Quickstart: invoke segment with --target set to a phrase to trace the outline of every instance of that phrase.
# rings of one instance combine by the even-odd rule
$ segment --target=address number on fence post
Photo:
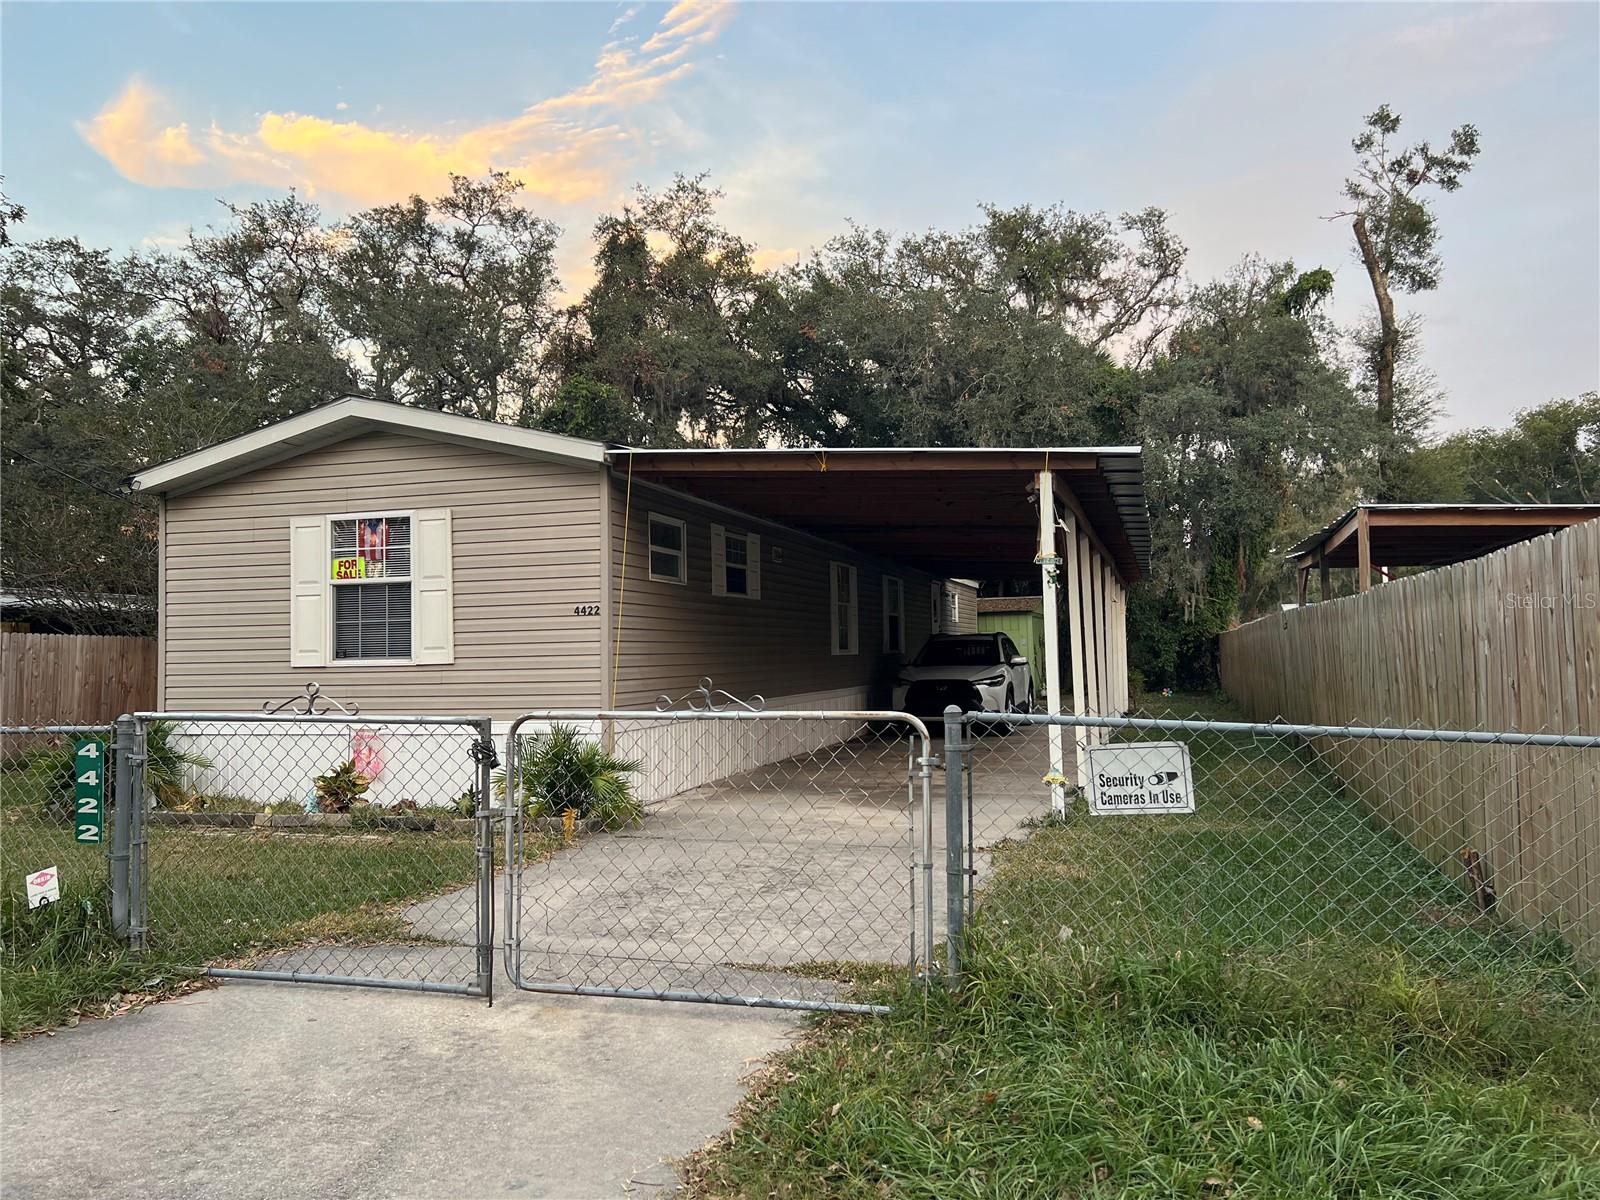
[[[79,843],[99,843],[103,840],[104,817],[104,744],[99,738],[77,739],[75,744],[74,829],[75,841]]]
[[[1090,812],[1097,815],[1130,814],[1191,813],[1196,809],[1188,744],[1180,742],[1153,742],[1149,743],[1117,743],[1092,747],[1087,751],[1088,797]]]

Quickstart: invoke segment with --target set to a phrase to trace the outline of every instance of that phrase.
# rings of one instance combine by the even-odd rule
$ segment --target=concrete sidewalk
[[[671,1195],[677,1178],[667,1160],[689,1152],[724,1128],[754,1061],[786,1045],[801,1023],[787,1014],[696,1005],[547,997],[515,992],[501,978],[494,1008],[470,999],[396,992],[234,982],[109,1021],[96,1021],[0,1050],[4,1082],[2,1191],[9,1200],[55,1197],[144,1198],[538,1197],[571,1198]]]

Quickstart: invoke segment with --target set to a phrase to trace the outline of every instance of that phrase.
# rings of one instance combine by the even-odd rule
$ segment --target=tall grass
[[[1561,945],[1478,919],[1458,889],[1284,746],[1215,740],[1193,744],[1201,811],[1192,817],[1052,819],[998,850],[965,951],[968,970],[959,993],[902,994],[885,1020],[830,1019],[764,1076],[719,1144],[687,1163],[693,1189],[702,1196],[1264,1198],[1424,1197],[1475,1200],[1600,1196],[1600,987]]]

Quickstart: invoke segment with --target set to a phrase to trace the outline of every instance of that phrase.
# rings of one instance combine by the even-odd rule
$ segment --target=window
[[[954,586],[948,586],[945,591],[945,595],[947,607],[945,627],[952,631],[956,630],[961,620],[960,611],[960,594]]]
[[[712,594],[753,599],[760,599],[761,539],[754,534],[728,530],[719,525],[712,525]]]
[[[834,655],[852,655],[858,653],[857,620],[857,570],[849,564],[834,562],[830,564],[830,596],[831,650]]]
[[[685,523],[680,520],[650,512],[648,520],[649,554],[649,576],[651,580],[681,584],[687,584]]]
[[[905,649],[904,618],[904,592],[902,580],[886,575],[883,580],[883,649],[885,653],[903,654]]]
[[[332,589],[333,660],[412,659],[412,552],[410,515],[389,514],[334,518],[329,521],[330,577]]]
[[[931,633],[936,636],[943,631],[944,599],[944,588],[939,582],[933,582],[930,586],[931,590],[930,597]]]
[[[299,514],[288,517],[289,557],[289,663],[295,669],[371,663],[394,665],[450,664],[454,661],[453,614],[453,544],[450,508],[331,515]]]
[[[1019,653],[1015,645],[1009,637],[1002,634],[999,638],[1002,656],[1008,661],[1013,658],[1018,657]]]

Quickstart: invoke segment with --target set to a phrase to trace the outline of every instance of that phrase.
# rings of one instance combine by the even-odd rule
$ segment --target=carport
[[[619,474],[786,525],[870,553],[897,559],[942,577],[1023,578],[1038,569],[1045,616],[1046,658],[1060,664],[1060,604],[1066,605],[1072,712],[1103,715],[1127,709],[1126,589],[1148,570],[1150,539],[1139,447],[1016,448],[612,450],[607,454]],[[1046,703],[1052,713],[1064,712],[1059,670],[1049,670]],[[1051,775],[1065,780],[1060,728],[1052,728]],[[1058,807],[1065,800],[1063,783],[1052,783]],[[1082,754],[1087,733],[1079,728],[1076,752]]]

